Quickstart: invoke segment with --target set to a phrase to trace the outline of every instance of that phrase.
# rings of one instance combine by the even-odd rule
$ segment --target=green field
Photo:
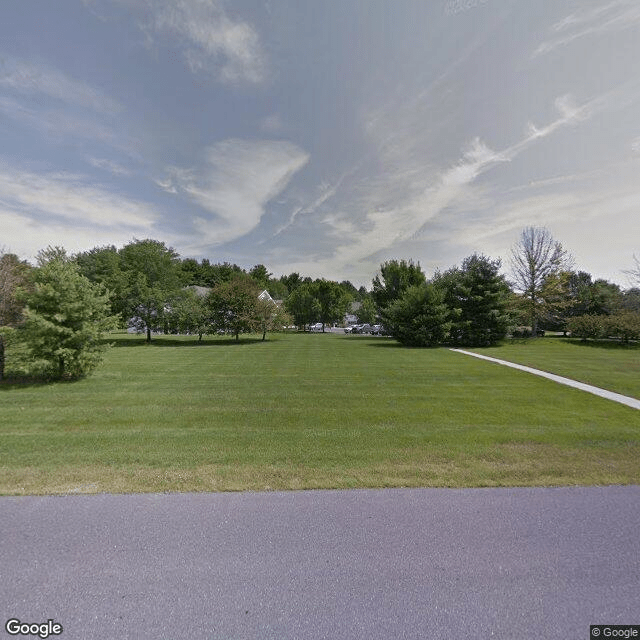
[[[238,345],[231,339],[158,338],[148,346],[141,337],[118,335],[102,366],[90,378],[74,383],[0,385],[0,494],[166,491],[200,491],[419,486],[519,486],[640,483],[640,414],[637,410],[537,377],[443,349],[406,349],[390,339],[331,334],[274,335],[266,342],[244,338]],[[597,348],[544,339],[481,352],[520,362],[640,397],[638,375],[639,350]]]
[[[481,354],[502,359],[547,371],[625,395],[640,398],[640,344],[627,345],[612,341],[590,342],[584,343],[578,340],[572,340],[558,337],[540,340],[506,341],[502,346],[471,350]]]

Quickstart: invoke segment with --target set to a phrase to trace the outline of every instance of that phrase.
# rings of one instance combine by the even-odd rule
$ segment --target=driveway
[[[0,612],[4,637],[11,637],[4,628],[7,619],[63,625],[62,639],[289,639],[428,639],[432,638],[589,639],[589,624],[640,624],[640,486],[582,488],[482,489],[414,489],[216,494],[77,495],[62,497],[0,497]]]

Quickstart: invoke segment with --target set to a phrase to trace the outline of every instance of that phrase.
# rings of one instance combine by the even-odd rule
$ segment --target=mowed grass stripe
[[[443,350],[402,349],[389,339],[328,335],[282,335],[265,342],[214,340],[196,344],[193,338],[156,340],[156,344],[140,345],[140,337],[121,337],[103,365],[91,378],[72,384],[0,388],[3,410],[0,420],[0,491],[4,493],[66,493],[83,486],[85,491],[242,490],[392,486],[498,486],[638,482],[639,420],[636,411],[533,376]]]
[[[636,344],[625,345],[614,342],[583,342],[557,337],[507,343],[494,347],[479,349],[467,349],[487,356],[494,357],[559,375],[625,395],[640,399],[640,345]]]

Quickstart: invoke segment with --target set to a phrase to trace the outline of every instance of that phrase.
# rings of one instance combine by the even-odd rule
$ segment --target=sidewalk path
[[[558,383],[579,389],[587,392],[640,410],[640,400],[583,383],[567,378],[533,368],[503,360],[459,349],[450,349],[453,351],[496,363],[523,371],[549,379]]]

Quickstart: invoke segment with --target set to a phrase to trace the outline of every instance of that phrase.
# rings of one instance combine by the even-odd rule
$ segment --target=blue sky
[[[392,258],[418,259],[427,274],[448,268],[476,251],[501,260],[507,272],[510,252],[524,226],[546,226],[574,257],[576,267],[628,287],[623,271],[632,267],[640,246],[640,5],[636,0],[290,0],[2,0],[0,19],[0,247],[29,259],[47,245],[62,245],[72,252],[144,238],[163,240],[183,256],[233,262],[247,268],[262,262],[276,275],[295,272],[368,285],[382,261]]]

